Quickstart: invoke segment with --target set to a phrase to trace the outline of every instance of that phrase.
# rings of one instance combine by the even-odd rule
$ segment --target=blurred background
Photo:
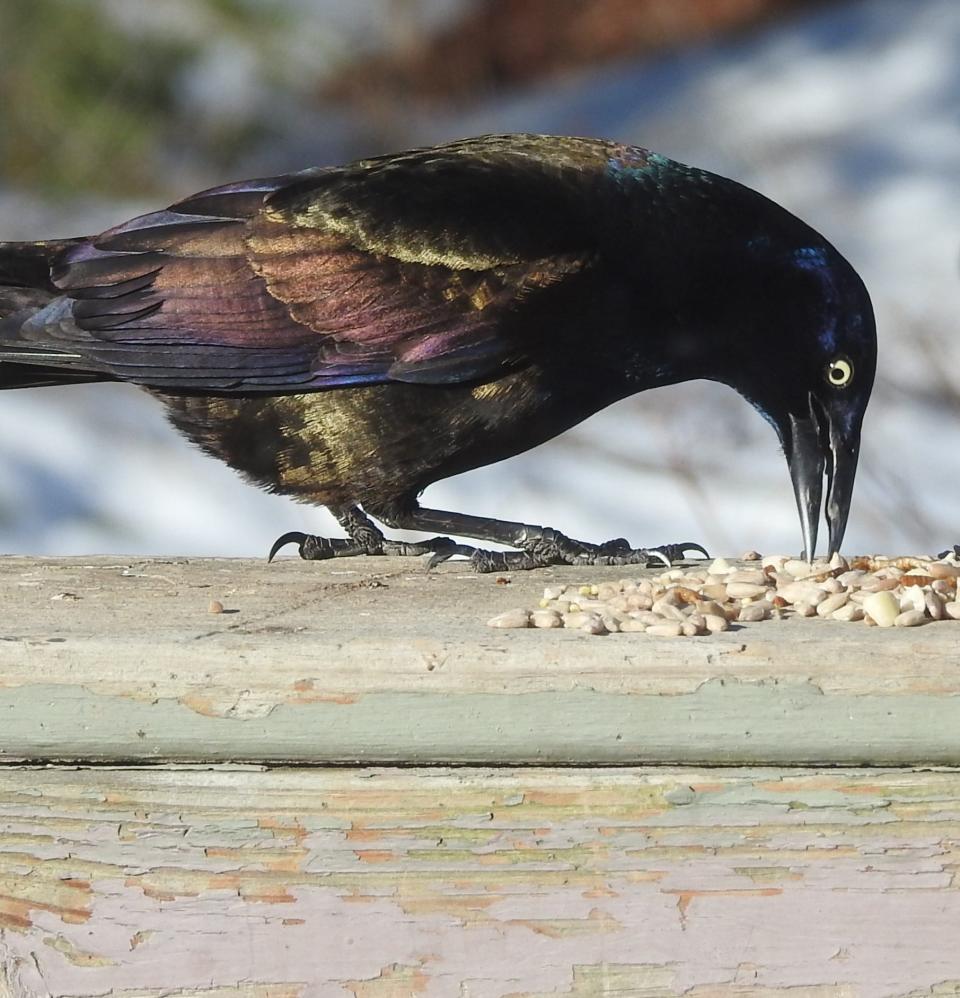
[[[739,180],[767,194],[824,233],[859,270],[874,298],[880,341],[880,369],[870,409],[846,548],[855,553],[941,550],[960,538],[960,3],[954,0],[410,0],[4,0],[0,8],[0,239],[31,239],[92,233],[212,185],[488,132],[529,131],[591,135],[634,143]],[[718,384],[693,383],[628,399],[535,451],[433,486],[423,497],[428,505],[551,525],[588,540],[624,535],[637,545],[693,539],[720,553],[798,551],[801,538],[787,471],[772,430],[740,397]],[[285,530],[339,533],[327,513],[261,493],[178,438],[150,397],[124,385],[96,385],[0,393],[0,552],[259,555]]]

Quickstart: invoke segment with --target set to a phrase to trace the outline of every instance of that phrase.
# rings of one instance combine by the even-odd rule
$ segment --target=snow
[[[954,0],[863,0],[831,7],[733,41],[558,81],[451,117],[413,113],[403,123],[412,144],[483,132],[516,130],[598,135],[634,142],[737,179],[777,200],[823,232],[858,268],[874,298],[880,341],[879,378],[868,415],[846,550],[938,550],[960,539],[956,518],[960,456],[960,339],[952,334],[960,311],[960,112],[960,5]],[[730,389],[700,382],[656,391],[616,405],[565,435],[523,456],[434,485],[423,497],[427,505],[551,525],[589,540],[625,535],[637,544],[694,539],[725,554],[746,549],[797,551],[801,538],[785,463],[769,426]],[[0,551],[44,553],[262,554],[284,530],[338,531],[328,514],[260,493],[176,437],[152,399],[121,385],[0,394]],[[106,208],[86,206],[87,217],[106,215]],[[31,223],[44,221],[36,205],[28,213]],[[6,226],[3,237],[27,236]],[[11,217],[0,195],[0,217]]]

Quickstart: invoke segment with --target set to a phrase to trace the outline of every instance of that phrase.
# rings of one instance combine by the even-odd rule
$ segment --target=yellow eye
[[[828,383],[834,387],[840,388],[844,387],[850,383],[853,377],[853,366],[849,359],[841,356],[836,358],[828,364],[825,372],[825,376]]]

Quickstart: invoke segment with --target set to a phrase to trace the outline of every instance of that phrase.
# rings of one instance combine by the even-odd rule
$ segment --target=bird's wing
[[[308,390],[361,382],[406,381],[444,383],[478,379],[523,359],[525,322],[518,321],[533,300],[590,266],[596,255],[603,193],[610,157],[631,158],[639,151],[592,140],[512,136],[477,140],[287,177],[217,188],[110,230],[64,252],[52,277],[65,296],[23,331],[40,348],[70,350],[112,376],[158,387],[235,392]]]

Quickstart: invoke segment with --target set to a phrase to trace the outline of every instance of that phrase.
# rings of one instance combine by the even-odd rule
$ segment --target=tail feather
[[[68,367],[58,367],[56,354],[46,351],[32,350],[20,340],[19,331],[23,323],[32,315],[58,297],[60,292],[51,279],[51,269],[62,252],[83,239],[68,239],[37,242],[0,242],[0,388],[37,387],[106,380],[104,375]]]

